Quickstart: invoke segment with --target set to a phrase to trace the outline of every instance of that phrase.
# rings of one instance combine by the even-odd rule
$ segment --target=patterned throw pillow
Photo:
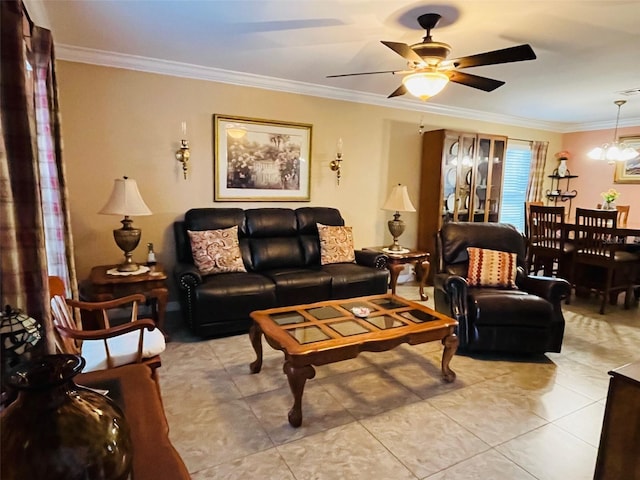
[[[467,280],[469,286],[493,287],[508,288],[516,288],[517,262],[517,255],[513,253],[484,249],[473,247],[468,247],[469,261]]]
[[[239,247],[238,234],[238,227],[235,226],[225,229],[202,231],[188,231],[194,262],[196,266],[202,274],[217,273],[242,272],[246,272]]]
[[[317,223],[320,242],[321,265],[337,263],[346,263],[355,261],[354,245],[352,231],[352,227],[340,226],[329,226]]]

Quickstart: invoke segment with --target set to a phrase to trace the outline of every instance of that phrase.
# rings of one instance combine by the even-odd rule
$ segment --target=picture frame
[[[634,159],[623,162],[617,162],[614,175],[614,183],[624,183],[633,184],[637,183],[640,184],[640,156]],[[640,136],[628,136],[626,137],[620,137],[618,142],[623,142],[633,148],[640,151]]]
[[[214,142],[214,201],[279,201],[302,202],[310,201],[310,186],[312,131],[312,124],[306,124],[218,114],[213,114]]]

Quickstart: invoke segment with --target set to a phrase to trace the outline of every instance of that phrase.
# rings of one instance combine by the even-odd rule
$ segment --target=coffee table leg
[[[310,365],[299,367],[293,367],[289,361],[285,361],[283,368],[284,372],[287,376],[290,388],[294,398],[294,403],[288,414],[288,420],[291,426],[296,427],[300,426],[302,422],[302,397],[305,384],[307,379],[311,379],[315,377],[315,369]]]
[[[253,322],[250,328],[249,332],[250,340],[255,352],[257,357],[255,361],[250,364],[250,369],[251,373],[259,373],[261,369],[263,357],[262,342],[262,331],[260,327],[257,322]]]
[[[443,380],[449,383],[453,382],[455,380],[456,376],[455,372],[449,368],[449,364],[452,358],[457,350],[459,343],[459,338],[454,334],[450,334],[442,339],[442,344],[444,345],[444,349],[442,359],[442,372]]]

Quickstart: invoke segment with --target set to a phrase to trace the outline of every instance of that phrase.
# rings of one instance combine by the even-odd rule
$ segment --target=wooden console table
[[[106,301],[133,294],[143,293],[151,306],[153,318],[158,328],[166,335],[164,328],[165,313],[168,300],[167,276],[161,264],[157,264],[151,271],[142,274],[122,276],[108,274],[107,271],[117,267],[117,265],[106,265],[93,267],[90,274],[88,291],[86,292],[89,301]]]
[[[132,477],[136,480],[155,480],[159,479],[186,480],[191,478],[182,459],[170,441],[168,436],[169,428],[163,408],[159,386],[152,376],[152,371],[148,366],[141,364],[132,364],[115,368],[80,374],[73,378],[76,384],[94,388],[109,390],[108,396],[114,400],[122,409],[131,429],[131,438],[134,450],[133,456]]]

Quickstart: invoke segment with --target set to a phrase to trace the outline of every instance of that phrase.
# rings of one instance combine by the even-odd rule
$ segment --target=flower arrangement
[[[605,192],[602,192],[601,195],[605,202],[609,204],[614,201],[619,197],[620,193],[614,189],[612,188]]]
[[[569,151],[563,150],[564,151],[557,152],[555,155],[556,159],[561,160],[559,161],[565,160],[565,161],[570,159],[571,158],[571,154]]]

